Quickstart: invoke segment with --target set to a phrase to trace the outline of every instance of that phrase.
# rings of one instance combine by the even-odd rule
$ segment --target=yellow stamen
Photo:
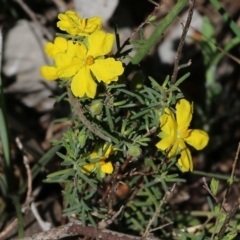
[[[190,131],[186,130],[182,131],[178,133],[178,138],[183,138],[183,139],[188,137],[190,133]]]
[[[85,18],[81,19],[79,19],[79,24],[81,27],[81,29],[85,29],[87,24],[87,19]]]
[[[85,62],[86,66],[92,65],[94,63],[94,59],[93,56],[88,56]]]

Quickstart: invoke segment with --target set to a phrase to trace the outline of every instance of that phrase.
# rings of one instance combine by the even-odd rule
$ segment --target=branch
[[[105,230],[97,229],[92,226],[83,226],[80,221],[75,220],[65,225],[58,227],[52,229],[47,231],[35,234],[31,237],[28,237],[16,239],[13,240],[56,240],[61,239],[66,237],[82,235],[93,238],[108,240],[159,240],[159,239],[151,236],[149,237],[138,237],[121,233],[109,230]]]
[[[195,0],[192,0],[192,3],[190,7],[187,20],[185,25],[183,31],[180,41],[175,58],[174,68],[173,73],[171,79],[171,83],[174,84],[176,80],[179,69],[179,62],[182,51],[184,44],[187,33],[192,19],[192,17],[194,10],[195,4]]]
[[[96,127],[92,125],[90,121],[85,117],[84,112],[85,112],[81,104],[78,99],[73,96],[69,87],[67,87],[67,91],[70,104],[73,106],[75,114],[79,117],[82,122],[86,127],[89,130],[100,138],[108,142],[111,142],[111,139],[103,134],[103,133],[99,131]]]

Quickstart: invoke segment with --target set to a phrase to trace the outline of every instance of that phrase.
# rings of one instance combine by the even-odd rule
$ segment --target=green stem
[[[7,115],[6,112],[5,102],[3,90],[1,75],[1,58],[0,60],[0,138],[2,145],[3,150],[3,154],[4,158],[3,157],[4,165],[5,180],[4,182],[6,183],[5,188],[7,189],[4,189],[6,193],[10,192],[10,189],[12,185],[11,182],[13,179],[13,168],[11,160],[10,151],[9,137],[8,130],[6,115]],[[0,53],[1,51],[1,45],[0,47]],[[0,34],[1,35],[1,31]]]
[[[148,52],[155,44],[157,42],[164,32],[168,27],[174,20],[186,5],[189,1],[190,0],[179,0],[169,13],[162,21],[160,25],[158,25],[156,29],[152,35],[148,38],[144,44],[139,50],[133,58],[131,59],[131,63],[133,64],[137,64],[145,57]]]
[[[221,15],[223,19],[227,22],[232,31],[236,34],[236,36],[240,38],[240,30],[236,23],[235,23],[229,15],[221,5],[220,6],[219,0],[210,0],[210,1],[212,4],[218,11]]]
[[[16,213],[18,221],[18,237],[20,238],[24,236],[24,222],[23,215],[21,209],[21,205],[19,201],[19,198],[15,196],[12,196],[11,198],[14,206],[15,208]]]
[[[200,175],[204,177],[208,177],[224,180],[229,180],[231,177],[227,175],[217,174],[212,173],[208,173],[200,171],[194,171],[191,173],[198,175]],[[238,178],[234,178],[234,182],[240,182],[240,179]]]

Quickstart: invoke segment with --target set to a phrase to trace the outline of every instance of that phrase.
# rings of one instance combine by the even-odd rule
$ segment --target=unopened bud
[[[142,152],[141,148],[137,145],[131,145],[130,147],[129,145],[128,151],[128,155],[130,155],[137,158],[142,154]]]
[[[93,101],[91,104],[89,109],[92,115],[95,115],[93,116],[101,114],[103,106],[102,102],[100,101]]]

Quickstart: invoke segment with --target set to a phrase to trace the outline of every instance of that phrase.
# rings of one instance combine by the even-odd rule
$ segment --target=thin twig
[[[195,4],[195,0],[192,0],[192,2],[189,11],[187,20],[185,25],[183,29],[182,36],[181,36],[179,45],[175,56],[175,60],[173,73],[171,77],[171,82],[173,85],[176,81],[177,76],[179,69],[179,62],[182,51],[184,44],[187,33],[188,32],[194,10]]]
[[[150,18],[156,14],[160,7],[165,1],[166,0],[164,0],[158,4],[157,5],[154,9],[141,24],[136,28],[134,30],[130,37],[126,39],[122,45],[118,50],[115,55],[116,56],[118,56],[123,49],[128,45],[130,44],[130,39],[133,38],[133,37],[140,29],[142,27],[148,22]],[[156,3],[155,4],[156,6]]]
[[[232,169],[231,176],[231,180],[235,179],[234,178],[236,167],[237,162],[239,158],[240,148],[240,142],[239,142],[237,150],[233,164]]]
[[[37,16],[37,14],[32,11],[26,3],[22,0],[16,0],[16,1],[22,8],[27,14],[33,22],[35,22],[40,28],[42,32],[47,38],[48,40],[52,40],[53,37],[51,33],[44,27],[40,24],[39,23]]]
[[[239,141],[238,147],[236,152],[234,161],[232,166],[232,170],[229,182],[229,184],[225,193],[221,206],[224,206],[226,202],[227,197],[229,193],[233,182],[234,182],[234,178],[237,162],[239,158],[240,147],[240,143]],[[231,219],[239,208],[240,203],[238,198],[238,200],[234,205],[229,213],[228,213],[226,218],[218,234],[219,239],[221,239],[223,236],[226,230]]]
[[[195,233],[199,232],[197,231],[201,232],[206,226],[213,218],[213,216],[209,217],[208,217],[206,221],[202,224],[201,225],[199,228],[197,228]]]
[[[203,179],[204,186],[203,186],[212,197],[218,205],[222,207],[221,208],[225,211],[223,212],[227,213],[227,211],[223,205],[221,205],[221,204],[214,194],[212,192],[210,188],[208,187],[205,177],[201,178]],[[219,222],[219,218],[217,218],[215,224],[214,229],[211,236],[211,240],[213,240],[215,235],[216,230]]]
[[[67,11],[67,4],[62,0],[52,0],[52,1],[56,6],[58,10],[58,12],[63,12]]]
[[[164,203],[168,195],[173,192],[174,189],[176,184],[173,184],[173,185],[169,191],[165,193],[165,194],[161,200],[154,214],[151,219],[150,219],[148,224],[144,232],[143,237],[147,237],[151,230],[150,229],[151,226],[155,219],[159,214]]]
[[[110,138],[106,136],[102,133],[94,126],[90,123],[90,121],[86,118],[84,114],[85,112],[81,104],[77,98],[73,96],[69,87],[67,87],[68,96],[70,103],[73,107],[74,109],[74,113],[79,117],[82,122],[86,127],[89,130],[100,138],[108,142],[111,142],[111,140]]]
[[[120,166],[119,162],[116,162],[114,172],[112,175],[111,186],[109,197],[108,210],[108,216],[110,213],[111,215],[113,211],[113,207],[114,197],[118,187],[117,178],[119,173],[120,167]]]
[[[201,35],[202,38],[213,45],[222,53],[234,61],[240,65],[240,59],[238,58],[226,51],[215,43],[212,39],[208,38],[206,35],[195,28],[191,26],[189,27],[194,30],[197,34]]]
[[[17,146],[22,153],[23,157],[23,162],[26,169],[27,174],[28,186],[26,197],[24,204],[22,206],[22,210],[21,208],[22,213],[26,213],[29,209],[29,205],[32,200],[32,176],[31,171],[28,160],[27,156],[24,153],[23,146],[19,138],[20,137],[16,137],[15,141],[17,145]],[[7,228],[0,233],[0,239],[1,239],[8,234],[11,230],[15,228],[18,222],[18,220],[17,218],[13,220]]]
[[[168,222],[170,223],[167,223],[156,228],[152,229],[149,231],[150,233],[160,229],[162,229],[168,226],[173,224],[173,222]]]
[[[238,200],[234,205],[231,210],[227,215],[225,220],[218,234],[218,238],[221,239],[222,239],[224,234],[226,230],[229,225],[230,220],[231,220],[239,208],[240,206],[240,199],[238,199]]]
[[[234,181],[235,173],[237,162],[239,157],[240,147],[240,143],[239,141],[238,147],[236,152],[234,161],[232,165],[232,170],[231,175],[229,180],[229,184],[225,193],[222,204],[223,205],[225,204],[226,200],[231,188],[232,184]]]
[[[121,172],[123,172],[131,160],[132,158],[131,154],[130,156],[127,157],[121,167]]]
[[[49,230],[51,227],[51,223],[44,221],[43,220],[40,215],[38,211],[34,202],[32,202],[31,205],[31,209],[33,214],[39,225],[43,231]]]
[[[146,18],[137,28],[135,28],[130,38],[132,38],[140,29],[141,28],[150,21],[148,20],[155,15],[156,15],[156,14],[158,11],[160,7],[165,1],[166,0],[164,0],[158,4],[154,2],[155,7],[156,6],[154,9]],[[148,1],[152,3],[153,3],[153,1]]]
[[[0,234],[0,239],[2,239],[10,232],[14,229],[16,229],[16,226],[18,222],[18,219],[17,218],[15,219],[3,230],[2,231]]]
[[[24,153],[23,146],[21,142],[19,137],[16,137],[15,141],[19,149],[22,153],[23,157],[23,162],[26,169],[28,183],[27,186],[27,192],[25,201],[22,208],[22,212],[25,212],[28,207],[29,209],[29,205],[32,200],[32,175],[27,156]]]
[[[205,178],[205,177],[202,178],[204,185],[203,186],[212,197],[215,201],[217,204],[221,205],[221,204],[217,198],[212,192],[210,188],[208,187],[207,182]],[[223,205],[222,208],[223,209],[226,214],[227,212],[227,211]]]
[[[113,222],[119,215],[123,210],[125,207],[122,205],[119,210],[112,215],[111,218],[105,219],[104,219],[98,223],[98,228],[101,229],[107,229],[105,228],[113,223]]]

